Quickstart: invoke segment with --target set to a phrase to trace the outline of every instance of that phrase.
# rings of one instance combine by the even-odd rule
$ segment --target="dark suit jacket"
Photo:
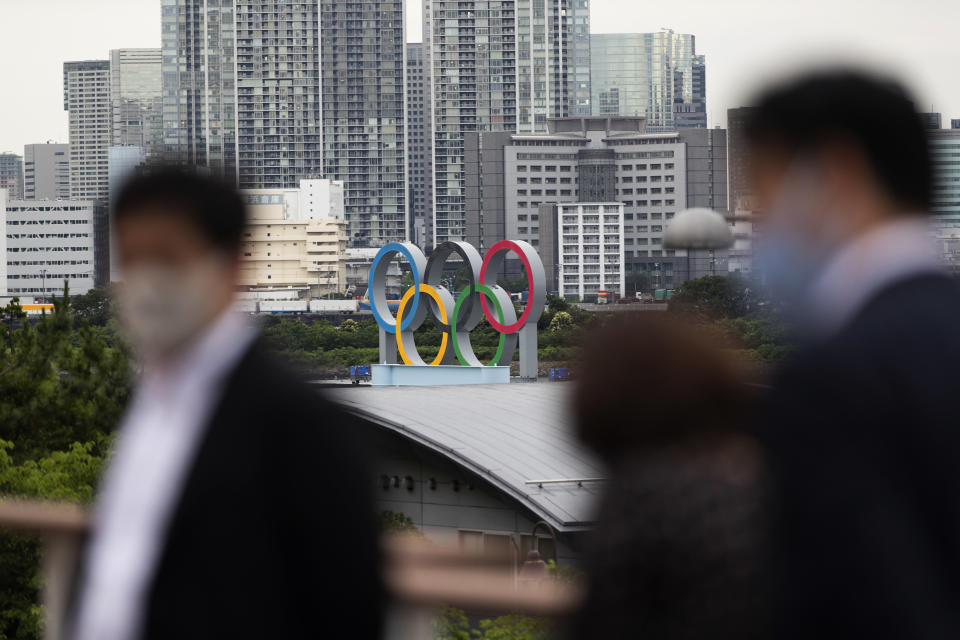
[[[337,408],[276,364],[258,342],[244,355],[227,382],[225,392],[209,424],[171,523],[146,606],[144,638],[151,640],[228,638],[232,639],[375,638],[380,634],[381,593],[376,534],[369,479],[352,439],[351,421]]]
[[[772,395],[765,429],[781,499],[779,572],[782,578],[779,637],[960,638],[960,289],[950,278],[932,274],[903,279],[877,294],[837,336],[807,350],[781,372]]]

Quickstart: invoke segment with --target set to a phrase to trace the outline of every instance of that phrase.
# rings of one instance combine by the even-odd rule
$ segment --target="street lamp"
[[[42,279],[42,300],[45,304],[46,300],[45,278],[47,271],[46,269],[41,269],[40,271]]]
[[[527,554],[527,558],[520,570],[518,577],[518,586],[537,586],[544,580],[549,579],[549,570],[547,565],[543,560],[537,547],[537,530],[542,527],[546,528],[553,542],[553,556],[554,566],[557,566],[557,540],[555,531],[547,522],[540,520],[534,526],[531,535],[531,547]]]

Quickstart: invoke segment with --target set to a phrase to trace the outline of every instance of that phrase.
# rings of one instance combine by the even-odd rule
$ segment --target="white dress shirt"
[[[122,424],[115,450],[97,501],[92,538],[80,592],[73,637],[77,640],[132,640],[139,637],[146,600],[172,516],[211,414],[222,396],[224,381],[251,343],[254,333],[239,314],[228,312],[221,315],[207,331],[172,362],[146,370]]]
[[[849,323],[870,299],[882,289],[898,280],[925,273],[941,273],[944,269],[936,257],[935,244],[926,216],[919,215],[884,224],[859,236],[835,253],[810,288],[810,302],[815,330],[823,336],[833,334]]]

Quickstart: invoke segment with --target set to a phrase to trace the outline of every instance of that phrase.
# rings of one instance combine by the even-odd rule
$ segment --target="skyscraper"
[[[162,102],[161,49],[119,49],[110,51],[110,87],[112,106],[112,123],[111,146],[135,146],[143,148],[148,158],[159,157],[162,151],[163,138],[162,117]]]
[[[323,143],[323,171],[326,178],[344,181],[345,207],[350,247],[379,246],[389,241],[405,239],[408,233],[405,115],[405,70],[404,0],[362,0],[351,2],[339,0],[321,0],[320,38],[322,49]]]
[[[934,225],[942,235],[960,235],[960,169],[956,163],[956,158],[960,157],[960,129],[941,129],[929,131],[929,143],[933,168],[933,199],[931,211],[934,216]]]
[[[320,43],[318,31],[321,4],[315,0],[237,0],[236,8],[237,143],[240,187],[245,189],[296,188],[302,178],[319,175],[322,170],[320,71]]]
[[[707,127],[705,100],[705,57],[695,53],[695,36],[688,34],[678,34],[669,29],[654,33],[622,34],[591,34],[591,69],[592,115],[645,116],[650,131],[669,131],[681,128]]]
[[[237,177],[237,135],[236,126],[237,72],[234,0],[161,0],[162,41],[162,121],[164,154],[168,160],[188,165],[209,168],[212,173],[232,179]],[[249,67],[261,63],[250,60]]]
[[[404,167],[403,0],[362,0],[351,4],[329,0],[162,0],[163,40],[163,134],[165,153],[176,161],[210,168],[213,173],[232,178],[244,189],[296,188],[301,179],[324,175],[345,181],[347,218],[351,235],[359,243],[375,244],[406,237],[406,180]]]
[[[432,133],[430,99],[430,67],[427,47],[422,43],[408,43],[406,63],[407,72],[406,83],[407,109],[407,164],[408,186],[407,200],[411,224],[423,224],[427,231],[425,244],[429,246],[432,240],[429,236],[432,228]]]
[[[583,101],[572,86],[574,51],[579,51],[579,59],[584,60],[582,41],[576,48],[575,28],[579,24],[570,16],[579,16],[581,33],[588,10],[586,0],[573,9],[574,0],[472,0],[466,3],[447,0],[425,0],[425,39],[431,51],[434,122],[434,235],[436,243],[463,238],[465,233],[464,133],[481,131],[545,132],[547,118],[567,116],[571,109],[571,99]]]
[[[571,63],[567,77],[569,97],[569,116],[591,116],[591,86],[590,23],[589,0],[571,0],[572,11],[568,11],[568,23],[572,22],[571,27],[568,31],[569,45],[568,57]]]
[[[0,189],[6,189],[10,200],[23,199],[23,158],[17,154],[9,153],[0,153]]]
[[[751,167],[748,146],[745,136],[745,129],[747,121],[755,107],[729,108],[727,112],[728,130],[728,150],[727,154],[728,166],[728,211],[732,214],[739,212],[747,212],[753,210],[749,172]]]
[[[110,62],[107,60],[64,62],[64,108],[69,114],[70,174],[70,199],[106,202],[108,195],[108,150],[111,141],[112,121],[112,108],[110,96]]]
[[[45,143],[47,144],[29,144],[24,146],[24,200],[67,200],[70,196],[69,144],[65,144]]]

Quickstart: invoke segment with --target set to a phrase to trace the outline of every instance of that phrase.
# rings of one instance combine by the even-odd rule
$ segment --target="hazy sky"
[[[923,109],[942,111],[946,124],[952,116],[960,119],[960,3],[955,0],[872,0],[678,0],[674,2],[631,0],[592,0],[592,31],[598,33],[655,31],[663,27],[697,35],[697,52],[706,55],[709,124],[725,125],[725,109],[742,104],[759,84],[798,68],[822,62],[859,61],[900,77],[911,87]],[[22,153],[24,144],[49,140],[67,142],[67,119],[62,107],[62,63],[67,60],[106,59],[111,48],[160,46],[160,0],[0,0],[0,66],[5,90],[0,97],[0,151]],[[408,0],[408,41],[421,40],[420,1]]]

